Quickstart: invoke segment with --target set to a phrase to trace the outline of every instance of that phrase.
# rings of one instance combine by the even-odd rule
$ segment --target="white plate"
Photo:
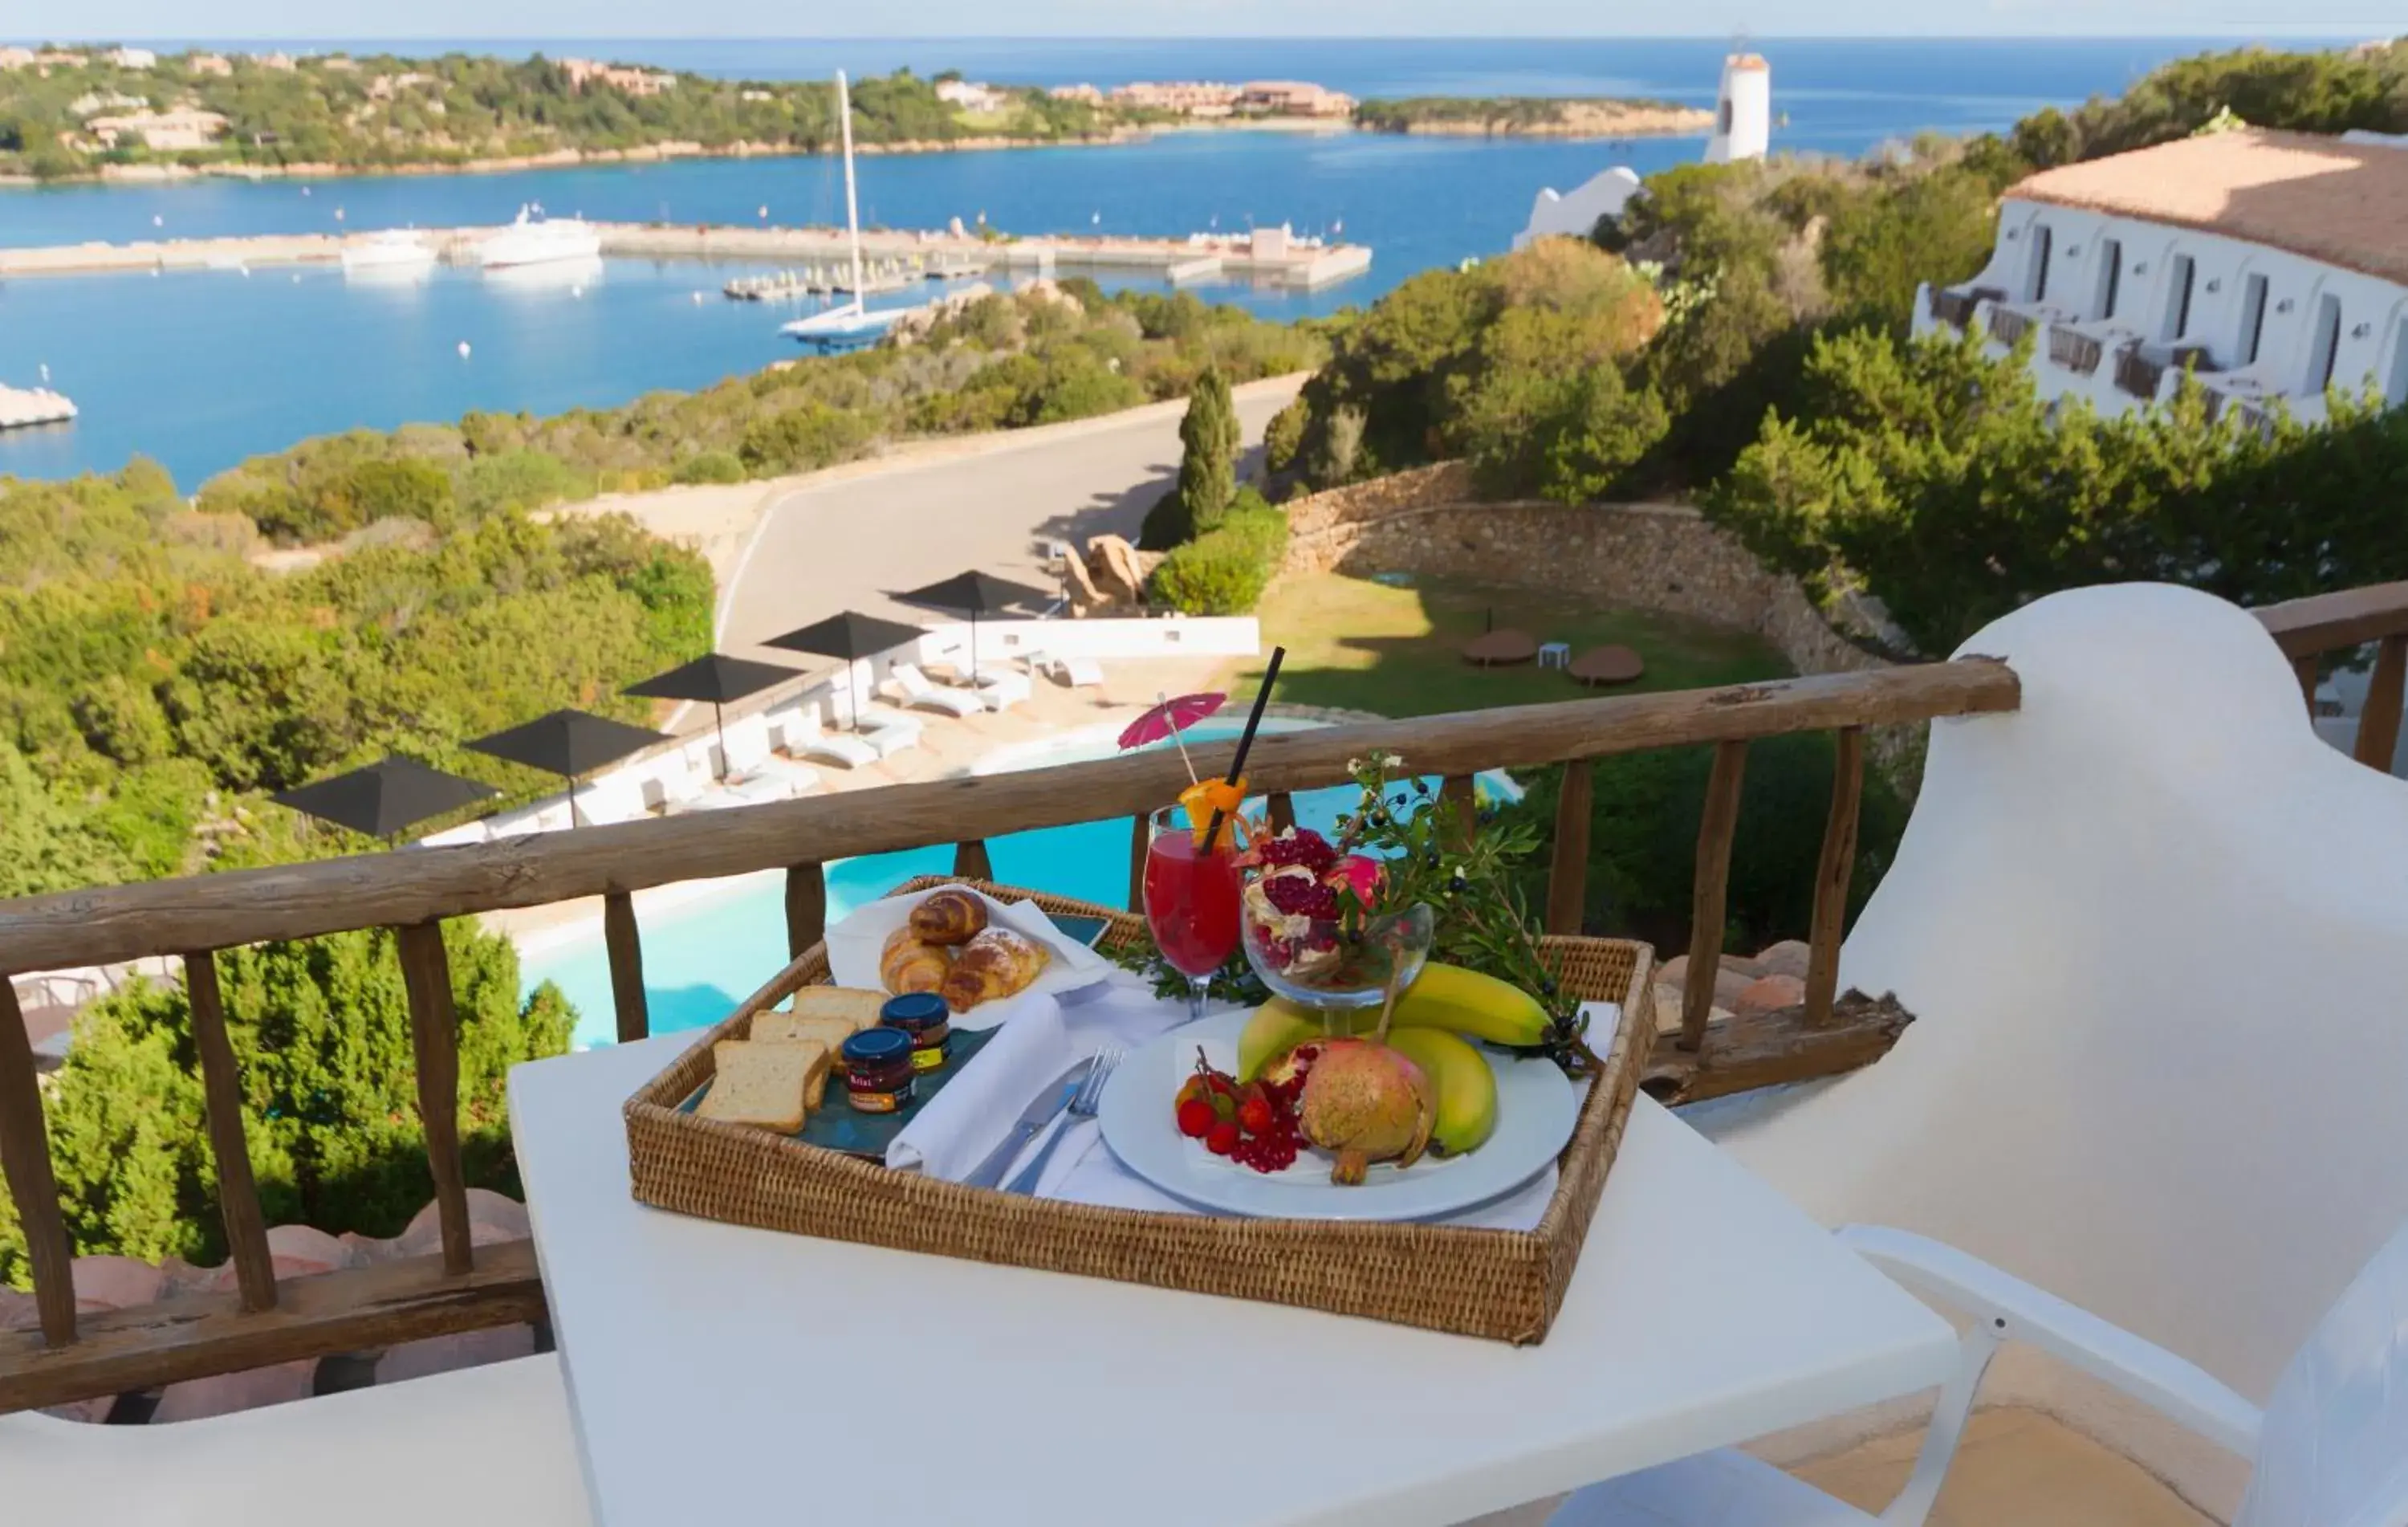
[[[1163,1034],[1125,1059],[1104,1093],[1097,1117],[1104,1140],[1125,1168],[1165,1192],[1199,1206],[1244,1217],[1365,1220],[1414,1220],[1446,1217],[1497,1199],[1532,1180],[1558,1157],[1573,1133],[1580,1093],[1554,1062],[1484,1049],[1498,1078],[1498,1128],[1481,1148],[1453,1160],[1426,1156],[1408,1169],[1374,1163],[1364,1184],[1350,1188],[1330,1183],[1328,1157],[1309,1149],[1286,1171],[1266,1174],[1212,1154],[1177,1131],[1172,1099],[1194,1066],[1198,1046],[1216,1069],[1234,1071],[1238,1038],[1251,1014],[1239,1011],[1216,1015]]]

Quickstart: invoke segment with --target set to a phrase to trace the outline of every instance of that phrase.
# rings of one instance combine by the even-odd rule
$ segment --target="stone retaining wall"
[[[1762,635],[1800,673],[1855,671],[1887,666],[1907,645],[1872,610],[1847,610],[1855,636],[1835,628],[1794,579],[1769,570],[1733,537],[1687,506],[1641,504],[1567,506],[1544,501],[1471,502],[1469,471],[1459,463],[1444,463],[1295,500],[1289,507],[1291,541],[1283,570],[1357,575],[1403,572],[1558,591],[1586,601],[1705,620]]]

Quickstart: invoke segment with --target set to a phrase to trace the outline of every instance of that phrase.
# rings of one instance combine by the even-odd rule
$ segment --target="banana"
[[[1498,1081],[1488,1060],[1477,1048],[1454,1033],[1435,1028],[1392,1028],[1388,1037],[1390,1046],[1414,1062],[1430,1081],[1436,1093],[1437,1114],[1429,1143],[1431,1150],[1443,1157],[1473,1151],[1487,1140],[1497,1125],[1498,1111]]]
[[[1422,1028],[1443,1030],[1506,1046],[1530,1046],[1543,1042],[1550,1021],[1546,1010],[1527,992],[1492,976],[1432,960],[1398,1001],[1391,1029]],[[1376,1009],[1369,1010],[1376,1023]]]
[[[1241,1032],[1238,1046],[1237,1081],[1246,1082],[1257,1079],[1265,1069],[1307,1040],[1322,1037],[1324,1030],[1319,1016],[1277,997],[1257,1009]]]
[[[1498,979],[1458,967],[1431,961],[1397,1002],[1390,1036],[1406,1030],[1442,1030],[1507,1046],[1530,1046],[1543,1042],[1550,1019],[1532,996]],[[1237,1079],[1251,1081],[1298,1044],[1326,1033],[1321,1014],[1277,997],[1255,1010],[1240,1037]],[[1342,1031],[1366,1035],[1376,1028],[1380,1010],[1375,1006],[1340,1014],[1337,1027]]]

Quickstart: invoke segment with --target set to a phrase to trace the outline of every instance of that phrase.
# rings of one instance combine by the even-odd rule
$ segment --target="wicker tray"
[[[1150,1213],[1033,1199],[902,1173],[771,1132],[699,1117],[679,1108],[713,1075],[712,1043],[748,1035],[752,1017],[802,987],[830,979],[824,944],[806,951],[625,1104],[634,1197],[670,1211],[771,1230],[1294,1305],[1521,1344],[1541,1342],[1559,1307],[1621,1139],[1655,1026],[1648,947],[1625,941],[1548,937],[1543,951],[1559,982],[1584,1001],[1621,1002],[1625,1016],[1560,1160],[1559,1188],[1531,1232],[1424,1224],[1244,1219]],[[982,884],[1003,900],[1029,899],[1048,912],[1105,916],[1111,926],[1098,945],[1106,950],[1147,942],[1143,919],[1099,905]],[[897,888],[902,895],[953,881],[927,877]]]

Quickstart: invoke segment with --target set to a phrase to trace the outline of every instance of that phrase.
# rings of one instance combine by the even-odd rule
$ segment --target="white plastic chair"
[[[2198,1366],[1953,1247],[1899,1231],[1852,1226],[1839,1232],[1844,1241],[1905,1286],[1973,1317],[1957,1370],[1944,1390],[1909,1482],[1879,1518],[1869,1517],[1768,1464],[1734,1450],[1706,1454],[1576,1491],[1549,1520],[1553,1527],[1915,1527],[1927,1519],[1958,1446],[1984,1372],[2000,1345],[2012,1340],[2032,1344],[2254,1463],[2249,1490],[2232,1527],[2408,1527],[2408,1228],[2394,1234],[2328,1312],[2288,1364],[2263,1413]]]
[[[559,1359],[547,1354],[200,1419],[151,1426],[108,1426],[67,1421],[36,1413],[0,1416],[0,1515],[10,1523],[156,1523],[185,1527],[311,1527],[335,1520],[350,1527],[591,1527]]]

